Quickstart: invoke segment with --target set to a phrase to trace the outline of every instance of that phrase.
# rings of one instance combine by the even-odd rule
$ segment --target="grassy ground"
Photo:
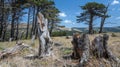
[[[22,58],[25,56],[25,55],[30,53],[29,51],[25,50],[21,51],[21,53],[11,58],[11,57],[0,61],[0,67],[63,67],[63,65],[67,63],[69,64],[73,64],[73,65],[78,61],[70,60],[63,60],[63,58],[62,57],[66,55],[68,55],[72,53],[72,46],[71,42],[72,38],[71,36],[70,39],[66,39],[66,37],[52,37],[53,41],[55,42],[59,42],[63,44],[62,46],[53,46],[53,53],[55,54],[49,57],[40,59],[36,59],[32,60]],[[110,49],[113,53],[116,56],[120,58],[120,48],[119,50],[120,46],[120,33],[116,33],[114,34],[118,36],[116,37],[111,37],[111,33],[107,33],[110,35],[110,38],[108,42],[108,45]],[[1,51],[6,48],[11,47],[13,47],[14,46],[16,42],[15,41],[13,42],[0,42],[0,51]],[[38,49],[38,44],[39,44],[38,40],[35,40],[35,44],[31,46],[33,46],[36,49]],[[89,35],[89,39],[92,41],[93,40],[95,36],[99,35],[100,34],[97,34],[93,35]],[[31,44],[31,40],[23,40],[21,41],[27,44]],[[95,60],[94,61],[95,63]]]

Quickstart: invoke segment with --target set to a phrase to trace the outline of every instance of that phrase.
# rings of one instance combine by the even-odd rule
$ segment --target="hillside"
[[[120,26],[116,27],[104,27],[103,30],[105,32],[120,32]],[[87,32],[88,30],[88,28],[80,28],[74,27],[71,29],[76,29],[80,30],[84,32]],[[94,27],[94,30],[97,31],[99,30],[99,27]]]
[[[88,30],[88,28],[86,27],[79,28],[79,27],[65,28],[67,27],[56,27],[52,30],[55,31],[62,31],[60,30],[65,31],[74,31],[83,32],[87,32]],[[105,32],[120,32],[120,26],[116,26],[118,27],[104,27],[103,30]],[[25,23],[21,23],[20,22],[19,27],[21,30],[25,30],[27,28],[27,24]],[[97,31],[99,30],[99,27],[94,27],[94,30]],[[8,25],[8,29],[12,28],[11,27],[11,25]],[[29,27],[31,28],[32,27],[31,23]]]

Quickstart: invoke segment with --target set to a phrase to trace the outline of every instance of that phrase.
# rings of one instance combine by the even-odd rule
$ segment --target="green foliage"
[[[4,41],[8,41],[10,37],[14,39],[14,40],[19,37],[15,37],[18,36],[19,36],[20,32],[17,32],[20,28],[19,24],[20,25],[22,23],[20,23],[22,20],[22,16],[23,18],[24,14],[28,14],[28,19],[25,20],[28,20],[29,24],[31,23],[29,22],[33,22],[31,24],[33,24],[32,27],[32,30],[30,30],[30,33],[26,34],[27,35],[23,34],[22,40],[23,38],[24,40],[26,35],[26,38],[30,39],[30,34],[33,35],[34,35],[36,31],[34,30],[38,27],[36,27],[37,17],[36,17],[39,11],[40,12],[44,15],[44,17],[48,19],[49,23],[48,23],[49,28],[51,27],[52,30],[56,24],[57,26],[57,24],[60,20],[58,16],[59,11],[60,12],[55,6],[54,0],[8,0],[10,1],[5,0],[1,0],[0,3],[2,8],[0,8],[1,9],[0,13],[1,15],[0,34],[0,38],[1,38],[1,34],[2,35],[5,33],[1,33],[5,31],[4,29],[8,30],[7,28],[7,24],[9,24],[5,22],[9,22],[10,29],[9,29],[10,31],[8,32],[7,30],[4,37],[2,37],[2,39],[0,39],[1,41],[3,38]],[[61,33],[60,37],[61,36],[66,34],[65,33]],[[18,34],[17,36],[16,31]],[[28,9],[29,7],[30,11]],[[26,29],[28,26],[25,28]],[[31,26],[29,26],[29,27],[30,28]],[[18,27],[19,29],[17,29]],[[27,10],[29,11],[26,11]],[[5,19],[7,20],[4,20]]]
[[[85,10],[91,9],[94,10],[100,10],[105,8],[105,5],[104,4],[100,4],[95,2],[91,2],[87,3],[85,6],[81,6],[82,9]]]
[[[81,9],[84,10],[80,15],[81,16],[76,16],[77,18],[77,22],[83,22],[84,21],[89,23],[90,21],[90,17],[91,15],[95,17],[96,16],[97,17],[104,16],[102,15],[105,10],[106,6],[104,4],[100,4],[95,2],[90,2],[88,3],[83,6],[81,6]]]
[[[89,2],[83,6],[81,6],[81,9],[84,11],[78,16],[77,17],[77,22],[85,22],[85,24],[89,24],[89,34],[90,34],[94,33],[92,32],[93,30],[92,31],[93,27],[93,23],[96,18],[103,17],[103,16],[107,17],[108,16],[104,15],[104,13],[106,10],[106,6],[103,4],[102,4],[95,2]]]
[[[52,36],[54,37],[55,36],[66,36],[66,32],[64,31],[54,31],[56,32],[52,32]]]

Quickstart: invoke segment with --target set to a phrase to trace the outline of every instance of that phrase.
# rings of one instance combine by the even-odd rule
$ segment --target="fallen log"
[[[0,59],[3,59],[8,57],[13,56],[20,53],[24,48],[28,48],[30,52],[31,50],[33,53],[37,51],[35,50],[31,47],[28,45],[21,42],[19,43],[18,43],[13,47],[5,49],[4,50],[0,52]]]

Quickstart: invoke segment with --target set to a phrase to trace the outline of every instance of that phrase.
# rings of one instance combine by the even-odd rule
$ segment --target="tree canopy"
[[[77,22],[87,22],[85,23],[89,24],[89,34],[92,34],[93,32],[93,24],[94,18],[98,17],[102,17],[104,13],[106,6],[103,4],[102,4],[95,2],[89,2],[83,6],[81,6],[82,11],[83,10],[82,14],[81,12],[79,16],[77,16]]]
[[[19,28],[19,24],[24,20],[26,19],[23,19],[24,15],[26,14],[29,16],[26,16],[28,21],[25,22],[27,22],[26,29],[27,27],[26,31],[27,30],[26,34],[26,38],[28,38],[29,34],[30,36],[35,35],[37,36],[36,31],[37,33],[36,29],[37,31],[37,16],[38,12],[41,12],[45,17],[46,18],[49,20],[49,25],[49,26],[54,26],[55,23],[52,22],[54,21],[58,22],[61,20],[58,17],[58,13],[60,12],[55,6],[55,4],[53,0],[1,0],[0,3],[0,10],[1,8],[0,15],[0,39],[2,40],[6,39],[4,40],[10,40],[7,38],[12,38],[13,40],[17,39],[20,32],[18,31],[20,31]],[[10,27],[9,31],[11,32],[9,33],[7,32],[8,28],[7,29],[8,25]],[[30,26],[32,23],[32,29]],[[50,25],[50,24],[52,24],[54,25]],[[31,32],[30,30],[31,28]],[[7,37],[6,35],[7,33]]]

